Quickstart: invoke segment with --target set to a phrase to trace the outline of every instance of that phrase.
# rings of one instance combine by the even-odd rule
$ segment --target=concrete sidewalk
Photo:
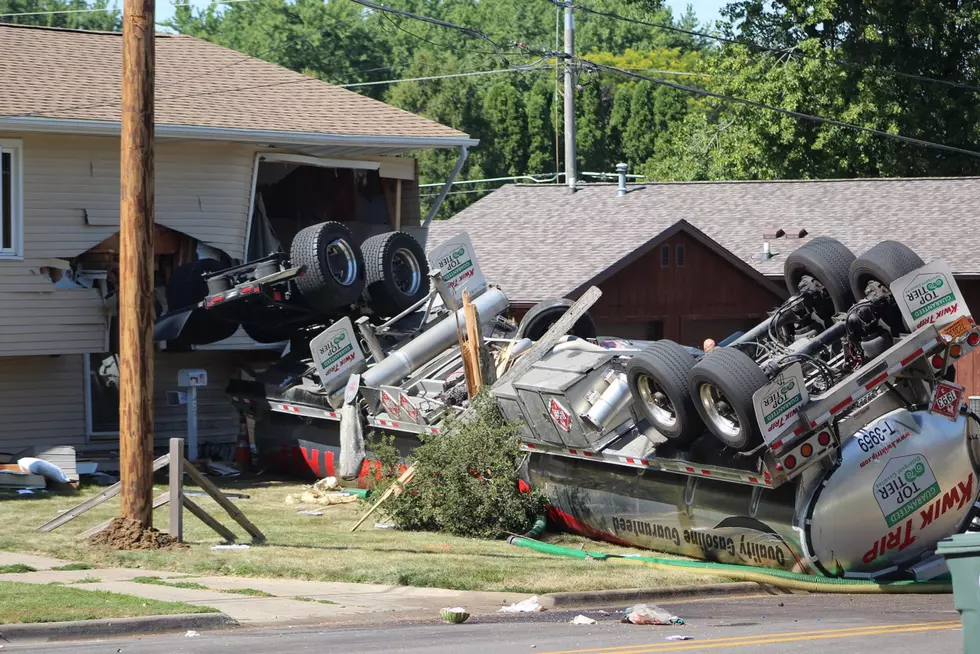
[[[501,606],[525,599],[527,595],[516,593],[477,592],[415,587],[218,576],[191,576],[170,571],[159,571],[131,568],[100,568],[77,571],[59,571],[51,569],[71,562],[47,557],[0,551],[0,565],[23,564],[33,567],[37,572],[0,574],[0,580],[42,584],[58,582],[85,590],[101,590],[166,601],[177,601],[216,608],[245,626],[289,625],[367,622],[381,620],[438,618],[441,607],[464,606],[473,614],[496,612]],[[168,583],[189,582],[206,586],[208,590],[187,589],[133,582],[134,577],[159,577]],[[248,596],[226,592],[244,589],[262,591],[273,596]],[[84,578],[99,578],[99,583],[74,584]]]

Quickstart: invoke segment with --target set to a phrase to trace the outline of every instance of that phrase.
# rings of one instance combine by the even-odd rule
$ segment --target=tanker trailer
[[[953,362],[980,344],[980,334],[945,262],[926,264],[904,245],[885,241],[857,258],[835,240],[819,237],[799,249],[787,259],[785,274],[792,296],[763,323],[724,346],[701,354],[667,341],[630,344],[641,351],[619,355],[584,344],[551,353],[509,387],[495,390],[504,413],[523,422],[529,481],[546,492],[551,502],[551,518],[572,531],[613,542],[730,563],[743,563],[832,576],[865,577],[905,574],[927,579],[943,570],[934,557],[936,542],[969,526],[978,492],[975,442],[967,436],[970,416],[963,405],[964,389],[953,382]],[[587,418],[601,395],[609,395],[610,381],[626,382],[600,430]]]

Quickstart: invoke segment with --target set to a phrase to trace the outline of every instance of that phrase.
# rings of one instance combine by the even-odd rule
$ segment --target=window
[[[684,245],[677,245],[675,249],[675,265],[678,267],[684,267],[686,258],[685,247]]]
[[[119,356],[114,354],[99,353],[85,355],[85,394],[87,414],[87,428],[89,436],[116,436],[119,431]]]
[[[667,268],[670,266],[671,252],[671,245],[662,245],[661,248],[661,268]]]
[[[0,139],[0,259],[21,258],[23,254],[22,167],[22,146],[20,141],[6,140]]]

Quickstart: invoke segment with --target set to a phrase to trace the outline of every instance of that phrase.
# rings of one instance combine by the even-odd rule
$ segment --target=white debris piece
[[[322,511],[310,510],[302,510],[297,512],[298,514],[314,516],[322,516],[323,512]]]
[[[189,630],[185,633],[185,637],[191,638],[196,637],[200,635],[199,633],[193,630]]]
[[[211,548],[213,550],[243,550],[250,549],[250,546],[247,544],[230,544],[226,545],[216,545]]]
[[[500,608],[497,612],[506,613],[518,613],[541,612],[545,610],[543,606],[540,603],[537,596],[532,596],[532,597],[511,605]]]
[[[694,638],[690,636],[684,635],[672,635],[665,638],[666,641],[680,641],[693,640]]]
[[[580,625],[589,625],[596,624],[597,621],[586,616],[580,614],[574,618],[571,622],[571,624]]]
[[[322,492],[340,490],[341,486],[335,476],[329,476],[319,480],[313,484],[313,489]]]
[[[623,622],[626,622],[639,625],[684,625],[684,620],[667,612],[654,605],[641,604],[637,604],[625,610],[624,615]]]
[[[57,465],[41,459],[30,457],[24,457],[17,460],[18,466],[25,472],[40,475],[55,482],[68,483],[70,480],[61,469]]]

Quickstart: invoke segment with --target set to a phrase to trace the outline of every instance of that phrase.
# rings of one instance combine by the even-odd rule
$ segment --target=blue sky
[[[675,17],[683,14],[688,4],[692,6],[698,19],[702,23],[712,23],[720,17],[719,10],[731,0],[668,0],[667,4],[673,9]],[[159,0],[156,9],[157,15],[156,19],[157,23],[163,23],[172,18],[174,12],[173,0]],[[181,4],[188,3],[200,8],[210,4],[209,0],[179,0]]]

